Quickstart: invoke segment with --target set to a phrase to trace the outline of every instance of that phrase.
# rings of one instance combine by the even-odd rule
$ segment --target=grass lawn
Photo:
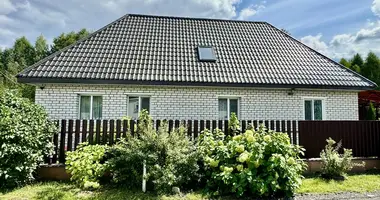
[[[380,190],[380,174],[368,174],[366,175],[349,175],[347,180],[343,181],[338,181],[332,180],[328,181],[320,178],[306,178],[303,182],[302,186],[296,193],[324,193],[347,192],[361,192],[359,193],[367,192],[371,192]]]
[[[202,195],[199,193],[190,193],[183,197],[177,196],[159,196],[151,194],[146,194],[139,192],[133,192],[121,189],[104,189],[94,192],[82,191],[69,183],[49,182],[38,183],[14,190],[3,194],[0,192],[0,199],[21,200],[35,199],[48,200],[72,200],[76,199],[93,200],[117,200],[121,199],[136,200],[160,200],[158,199],[167,200],[183,199],[194,200],[202,199]],[[318,178],[307,178],[303,181],[303,185],[296,193],[321,193],[344,192],[370,192],[380,190],[380,176],[378,173],[373,175],[350,175],[346,181],[328,181]]]

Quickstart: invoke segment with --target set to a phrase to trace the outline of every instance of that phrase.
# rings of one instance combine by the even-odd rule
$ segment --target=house
[[[240,119],[279,120],[358,120],[358,92],[376,87],[375,83],[348,69],[305,45],[268,23],[245,21],[140,15],[128,14],[95,32],[88,37],[40,61],[17,75],[19,82],[37,85],[35,101],[46,108],[52,119],[119,119],[123,116],[137,117],[140,109],[148,109],[151,115],[157,119],[228,119],[230,113],[235,112]]]

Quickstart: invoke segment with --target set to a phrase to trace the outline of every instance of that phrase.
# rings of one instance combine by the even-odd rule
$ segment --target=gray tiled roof
[[[264,22],[253,22],[226,20],[202,19],[140,15],[127,15],[95,32],[85,39],[46,58],[25,70],[18,75],[19,81],[32,83],[67,82],[93,83],[144,84],[211,85],[229,85],[254,87],[259,86],[272,87],[308,87],[327,88],[364,89],[376,86],[374,83],[349,70],[330,59],[320,54],[269,24]],[[212,45],[217,57],[217,62],[202,62],[198,60],[197,47],[201,45]]]

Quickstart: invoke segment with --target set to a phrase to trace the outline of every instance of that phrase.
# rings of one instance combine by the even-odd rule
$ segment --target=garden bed
[[[0,195],[0,199],[11,199],[16,200],[21,199],[25,200],[32,199],[49,199],[68,200],[74,199],[97,200],[108,199],[106,200],[127,199],[133,200],[144,199],[162,199],[166,200],[179,199],[193,199],[191,200],[205,199],[199,192],[189,193],[183,196],[173,195],[162,195],[158,196],[153,194],[146,194],[139,192],[134,192],[123,189],[111,189],[103,188],[96,192],[83,191],[71,184],[59,182],[46,182],[42,183],[38,183],[14,190]],[[296,199],[319,199],[344,198],[348,199],[353,198],[373,198],[380,197],[380,174],[358,174],[354,175],[349,175],[347,180],[343,181],[328,181],[314,177],[309,177],[304,180],[302,186],[297,192]]]

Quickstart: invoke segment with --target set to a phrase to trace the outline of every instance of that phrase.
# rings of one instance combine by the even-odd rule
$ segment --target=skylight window
[[[198,52],[199,60],[202,61],[216,61],[216,57],[212,46],[199,46],[198,48]]]

